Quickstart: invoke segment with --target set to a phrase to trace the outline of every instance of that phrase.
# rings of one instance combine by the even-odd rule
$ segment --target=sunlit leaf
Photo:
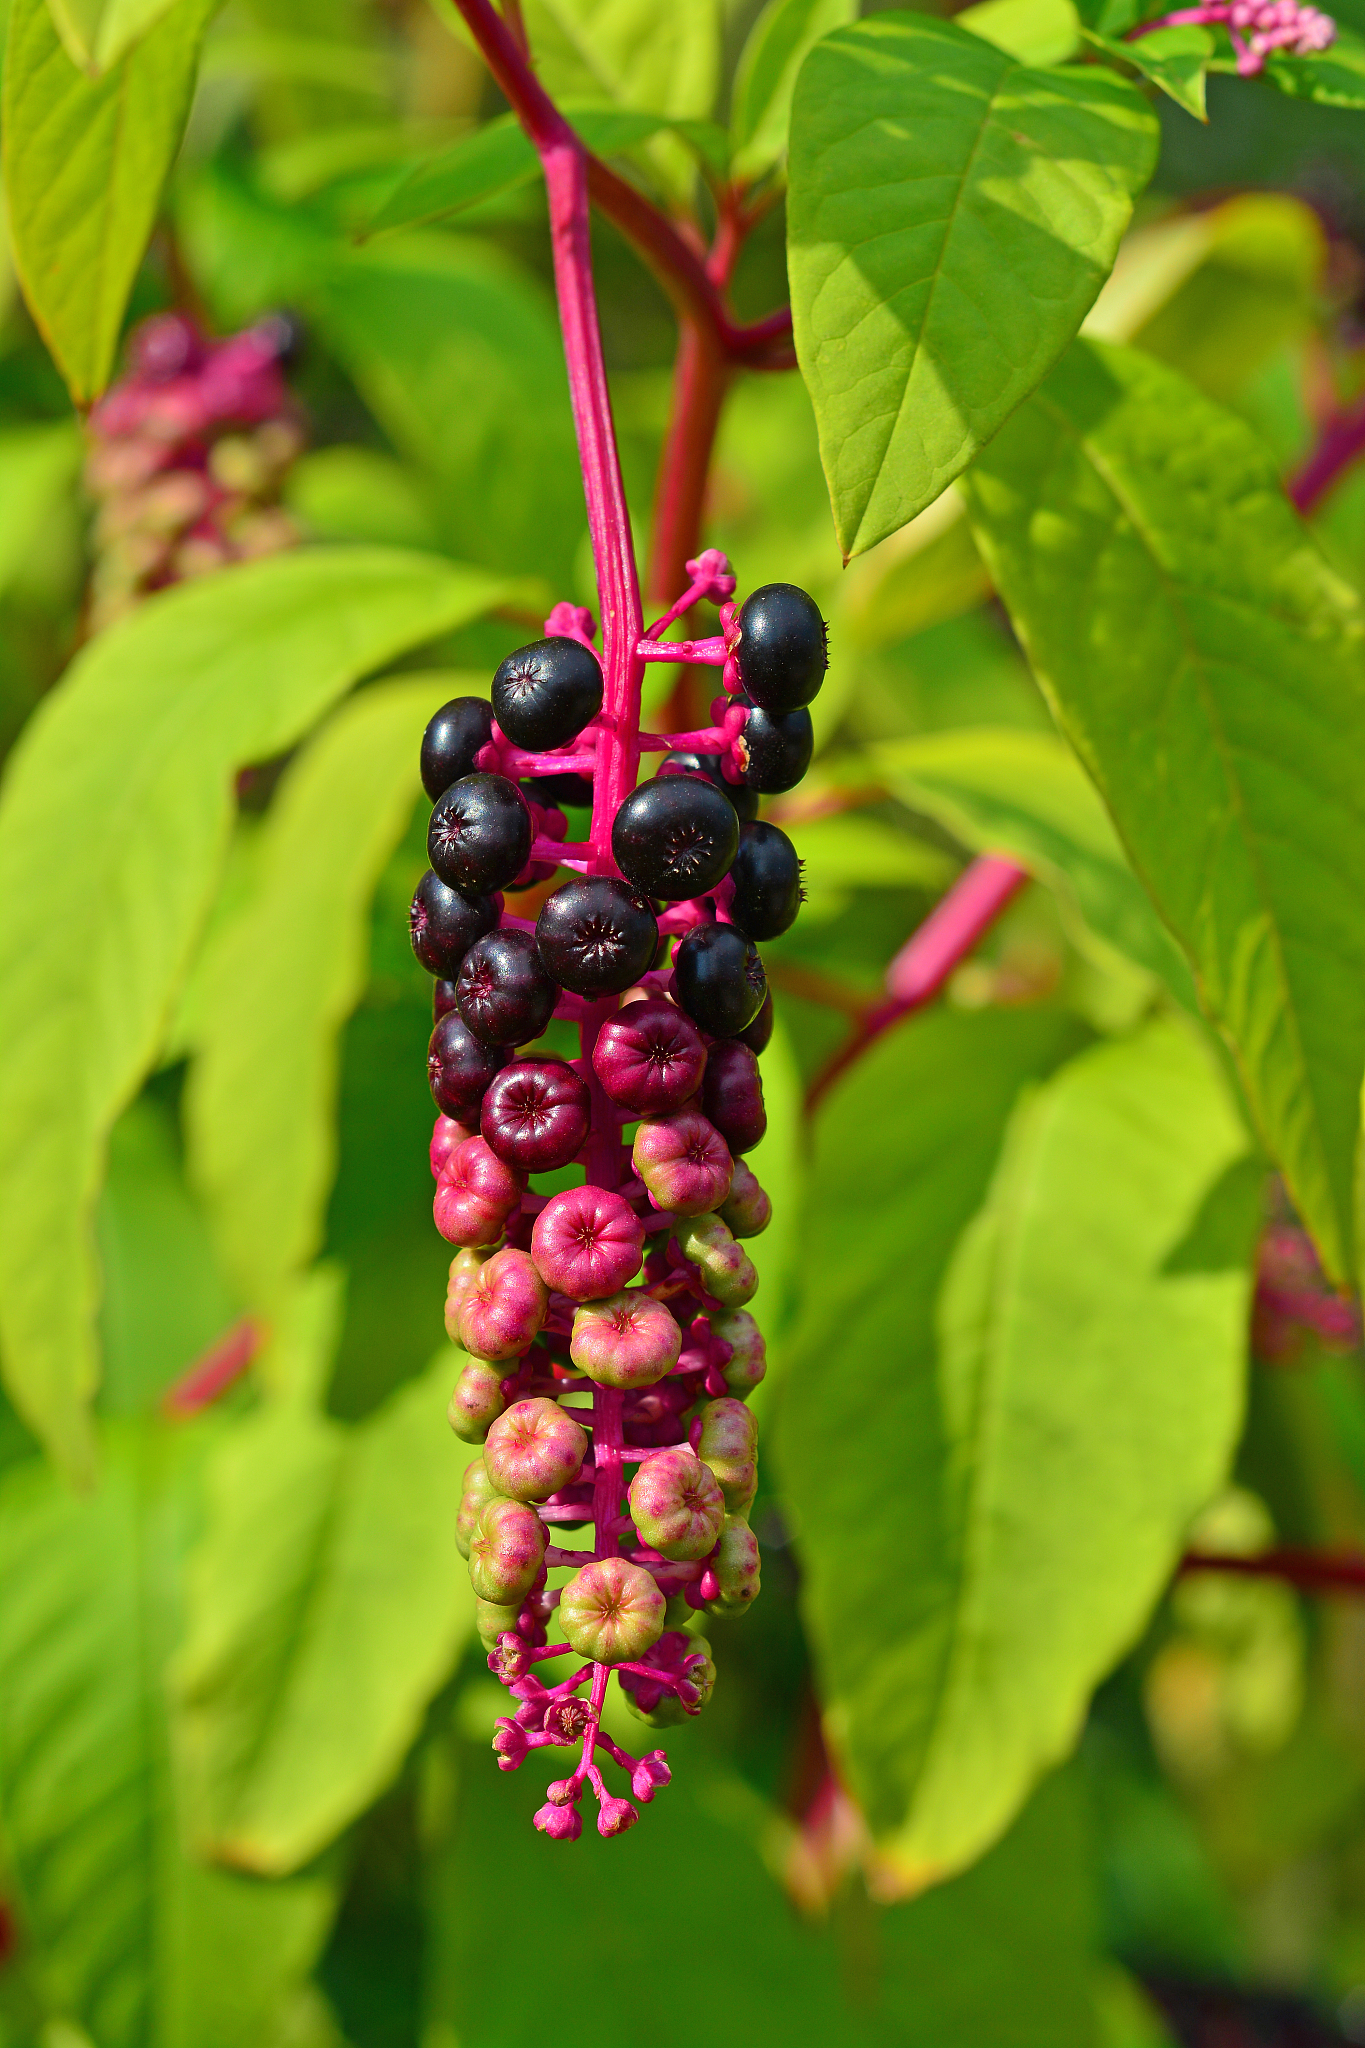
[[[1075,53],[1080,33],[1079,19],[1072,0],[975,0],[975,4],[959,11],[954,18],[958,25],[987,40],[1023,64],[1042,67],[1063,63]]]
[[[1325,50],[1299,57],[1283,50],[1272,52],[1266,62],[1265,77],[1289,96],[1331,106],[1350,108],[1365,108],[1365,40],[1338,25],[1335,41]]]
[[[175,0],[48,0],[48,5],[69,56],[81,68],[96,74],[107,69],[170,10]]]
[[[785,155],[793,91],[798,73],[809,51],[822,36],[856,18],[856,0],[768,0],[749,33],[736,68],[731,105],[731,130],[734,146],[733,171],[737,178],[754,178]]]
[[[1083,32],[1090,45],[1129,65],[1149,79],[1196,120],[1206,121],[1206,74],[1215,47],[1210,32],[1198,24],[1186,23],[1155,29],[1132,41],[1120,42],[1089,29]]]

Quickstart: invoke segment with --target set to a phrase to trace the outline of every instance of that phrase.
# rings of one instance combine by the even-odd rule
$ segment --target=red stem
[[[1287,485],[1288,494],[1300,513],[1307,514],[1318,504],[1345,469],[1365,451],[1365,399],[1360,404],[1331,416],[1322,429],[1315,448],[1305,464]]]
[[[164,1392],[161,1403],[162,1412],[168,1417],[180,1419],[194,1415],[220,1398],[247,1369],[267,1334],[263,1325],[248,1316],[234,1324]]]
[[[1179,1568],[1181,1575],[1210,1571],[1250,1577],[1269,1577],[1284,1581],[1306,1592],[1365,1593],[1365,1555],[1319,1551],[1284,1546],[1252,1556],[1190,1552],[1183,1557]]]

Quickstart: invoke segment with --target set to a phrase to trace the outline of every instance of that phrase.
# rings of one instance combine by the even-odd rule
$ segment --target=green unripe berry
[[[640,1465],[630,1486],[628,1496],[632,1519],[643,1543],[670,1560],[697,1560],[708,1556],[719,1537],[727,1505],[713,1473],[690,1449],[680,1447],[657,1451]]]
[[[588,1448],[588,1437],[581,1424],[549,1398],[539,1397],[517,1402],[488,1429],[484,1460],[497,1491],[520,1501],[543,1501],[577,1477]]]
[[[747,1311],[739,1310],[712,1315],[709,1319],[712,1334],[731,1346],[731,1357],[721,1369],[729,1394],[744,1401],[766,1375],[766,1350],[763,1335],[756,1320]]]
[[[515,1500],[499,1499],[489,1502],[480,1517],[470,1549],[469,1564],[471,1584],[477,1597],[496,1603],[518,1605],[529,1594],[540,1573],[546,1547],[546,1531],[534,1509]]]
[[[717,1674],[709,1642],[701,1635],[690,1638],[690,1649],[705,1654],[706,1664],[693,1667],[688,1674],[689,1683],[697,1689],[699,1697],[689,1710],[675,1694],[665,1694],[651,1711],[644,1711],[631,1692],[622,1684],[622,1696],[632,1714],[651,1727],[666,1728],[680,1725],[706,1707],[713,1692]]]
[[[456,1541],[461,1557],[468,1559],[472,1540],[480,1515],[489,1502],[499,1497],[489,1477],[482,1456],[477,1456],[465,1469],[462,1495],[456,1522]]]
[[[705,1289],[718,1301],[729,1308],[740,1308],[752,1299],[758,1288],[758,1274],[747,1254],[741,1250],[728,1226],[715,1214],[707,1213],[681,1220],[675,1227],[674,1234],[683,1255],[698,1266]]]
[[[731,1614],[743,1611],[750,1606],[760,1591],[760,1556],[757,1540],[742,1517],[733,1514],[727,1518],[716,1553],[709,1566],[718,1584],[717,1596],[706,1603],[706,1611],[716,1614]]]
[[[506,1405],[499,1372],[486,1362],[470,1359],[459,1374],[447,1412],[450,1426],[463,1441],[473,1444],[483,1443],[490,1427],[502,1413]]]
[[[558,1620],[571,1647],[582,1657],[609,1664],[639,1659],[662,1634],[666,1602],[649,1572],[621,1558],[607,1558],[582,1567],[561,1591]]]
[[[695,1454],[709,1467],[719,1484],[729,1515],[745,1514],[756,1493],[757,1424],[751,1412],[736,1398],[721,1398],[708,1402],[701,1411],[701,1432]]]
[[[475,1597],[475,1620],[477,1633],[486,1650],[491,1652],[497,1649],[499,1640],[503,1633],[515,1631],[521,1605],[496,1603]]]
[[[771,1201],[749,1166],[741,1160],[736,1160],[730,1192],[717,1212],[737,1239],[752,1238],[762,1233],[768,1226],[772,1213]]]

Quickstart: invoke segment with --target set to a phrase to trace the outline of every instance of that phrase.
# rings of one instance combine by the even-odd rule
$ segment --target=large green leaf
[[[730,126],[734,148],[733,173],[739,178],[754,178],[785,155],[795,81],[810,49],[822,36],[849,23],[856,15],[856,0],[768,0],[748,35],[737,66],[732,94]]]
[[[85,2028],[101,2048],[255,2048],[275,2039],[281,2001],[307,1973],[331,1915],[335,1888],[325,1873],[271,1885],[197,1865],[181,1849],[162,1673],[179,1628],[181,1559],[196,1522],[203,1432],[178,1436],[153,1428],[112,1437],[100,1490],[74,1497],[50,1468],[31,1460],[7,1474],[0,1491],[0,1835],[29,1940],[31,1973],[50,2012]]]
[[[1351,1272],[1353,1167],[1365,1055],[1365,791],[1354,766],[1365,751],[1365,695],[1357,600],[1331,572],[1283,496],[1272,457],[1239,419],[1205,399],[1176,374],[1135,353],[1082,342],[982,459],[966,484],[976,537],[1055,713],[1106,800],[1135,868],[1189,958],[1205,1008],[1231,1041],[1260,1131],[1334,1277]]]
[[[1365,43],[1358,35],[1338,27],[1336,39],[1327,49],[1298,57],[1286,51],[1273,51],[1266,63],[1266,76],[1289,96],[1336,107],[1365,108]]]
[[[983,725],[877,745],[866,750],[875,770],[908,805],[934,817],[973,851],[1004,853],[1016,858],[1058,893],[1064,907],[1077,912],[1090,932],[1157,976],[1190,1008],[1196,1002],[1188,968],[1131,869],[1104,806],[1069,747],[1053,733]]]
[[[454,1542],[454,1510],[464,1458],[443,1422],[456,1354],[449,1352],[365,1424],[349,1428],[296,1401],[281,1401],[254,1418],[225,1443],[209,1476],[210,1525],[191,1568],[188,1636],[176,1670],[181,1750],[186,1762],[194,1837],[209,1854],[244,1869],[276,1875],[308,1860],[367,1805],[398,1767],[431,1696],[447,1675],[473,1615],[468,1578]]]
[[[911,1889],[963,1867],[1002,1830],[1034,1781],[1075,1739],[1091,1687],[1140,1628],[1176,1554],[1186,1522],[1220,1480],[1238,1430],[1248,1278],[1224,1246],[1203,1243],[1199,1212],[1247,1144],[1212,1062],[1190,1027],[1172,1020],[1081,1055],[1019,1103],[989,1190],[986,1186],[1014,1091],[1058,1044],[1045,1019],[938,1015],[877,1048],[826,1101],[817,1131],[810,1264],[819,1271],[787,1383],[780,1451],[805,1558],[807,1611],[822,1671],[829,1728],[891,1869]],[[1249,1214],[1235,1259],[1246,1260],[1257,1219]]]
[[[13,427],[0,435],[0,593],[7,588],[27,556],[59,498],[72,490],[81,457],[81,432],[74,422]]]
[[[819,423],[821,450],[841,546],[848,557],[863,551],[914,517],[952,481],[1054,363],[1075,333],[1111,266],[1133,202],[1155,165],[1157,123],[1135,88],[1097,66],[1036,72],[975,35],[922,15],[887,12],[830,35],[814,47],[798,79],[792,114],[788,214],[789,262],[797,352]]]
[[[15,265],[31,311],[78,404],[90,401],[107,382],[129,292],[152,229],[164,181],[179,145],[191,98],[200,39],[218,0],[182,0],[103,75],[93,79],[77,68],[63,46],[45,0],[11,0],[3,86],[3,171]]]
[[[524,0],[523,12],[541,78],[555,97],[611,100],[665,115],[696,118],[711,113],[719,77],[721,11],[718,0]]]
[[[46,0],[69,56],[82,69],[95,74],[106,70],[168,12],[175,0]]]
[[[155,599],[91,643],[28,726],[10,761],[0,808],[0,980],[6,991],[0,1011],[0,1327],[7,1383],[19,1410],[73,1473],[91,1470],[92,1448],[85,1408],[99,1375],[92,1323],[98,1290],[90,1227],[108,1131],[155,1057],[222,864],[232,818],[234,770],[287,749],[359,676],[495,603],[513,587],[484,573],[430,557],[361,548],[300,551],[187,585]]]
[[[460,692],[461,677],[439,672],[366,690],[344,706],[291,766],[272,805],[258,854],[253,896],[210,954],[199,996],[201,1023],[185,1106],[190,1175],[205,1198],[225,1263],[253,1304],[270,1304],[284,1281],[316,1254],[335,1166],[335,1110],[338,1032],[363,991],[368,971],[370,902],[378,876],[401,836],[420,792],[418,752],[423,726],[440,703]]]

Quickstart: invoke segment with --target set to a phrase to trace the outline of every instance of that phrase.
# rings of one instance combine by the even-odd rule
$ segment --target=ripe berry
[[[431,869],[427,870],[419,883],[410,907],[410,937],[415,955],[429,973],[447,979],[454,977],[469,946],[497,925],[499,905],[490,895],[467,896],[445,882]]]
[[[496,671],[492,686],[492,707],[503,733],[517,745],[530,750],[550,750],[572,740],[603,707],[603,679],[600,666],[593,652],[571,636],[555,636],[526,646],[505,658]]]
[[[544,1501],[577,1476],[587,1451],[589,1439],[581,1425],[551,1399],[538,1398],[517,1402],[491,1424],[485,1445],[484,1460],[492,1483],[500,1493],[521,1501]]]
[[[739,822],[734,808],[711,783],[691,776],[676,776],[645,782],[623,801],[612,827],[612,853],[623,876],[640,893],[670,901],[701,895],[718,885],[728,871],[738,846]]]
[[[675,949],[673,962],[677,997],[683,1009],[702,1029],[719,1037],[735,1037],[756,1019],[768,989],[758,949],[732,925],[713,924],[696,927],[685,936]]]
[[[759,707],[751,708],[734,746],[734,757],[743,783],[753,790],[774,795],[792,789],[803,777],[812,759],[814,742],[813,727],[809,712],[804,707],[784,713],[771,713]]]
[[[545,901],[536,923],[536,941],[545,966],[561,986],[589,998],[621,993],[652,966],[658,945],[658,926],[652,910],[624,883],[608,876],[571,881]]]
[[[593,1068],[606,1093],[619,1105],[639,1115],[662,1115],[680,1106],[696,1089],[702,1077],[707,1055],[698,1030],[677,1007],[659,998],[629,1003],[603,1025],[592,1051]]]
[[[488,1046],[473,1036],[456,1010],[440,1018],[429,1041],[428,1072],[432,1095],[443,1113],[464,1123],[476,1121],[484,1092],[507,1061],[507,1052]]]
[[[422,783],[434,803],[452,783],[473,772],[477,752],[492,740],[493,709],[489,703],[479,698],[465,697],[452,700],[442,707],[428,723],[421,745],[420,763]]]
[[[578,1308],[573,1323],[570,1350],[574,1365],[597,1383],[629,1390],[653,1385],[671,1370],[680,1356],[682,1336],[681,1327],[663,1303],[638,1289],[623,1289],[604,1300],[593,1300]]]
[[[796,586],[777,582],[755,590],[740,607],[736,619],[740,637],[735,650],[742,687],[753,703],[778,714],[808,705],[820,689],[828,665],[827,627],[814,601]]]
[[[589,1184],[556,1194],[535,1219],[532,1236],[532,1256],[548,1287],[576,1301],[598,1300],[623,1289],[639,1270],[643,1260],[644,1226],[621,1194]]]
[[[436,981],[433,986],[433,1020],[438,1023],[456,1007],[456,984],[454,980],[443,978]]]
[[[591,1099],[588,1085],[566,1061],[550,1060],[519,1060],[504,1068],[484,1095],[480,1131],[498,1157],[528,1173],[554,1171],[570,1163],[583,1146],[591,1123]]]
[[[753,821],[741,826],[739,849],[731,869],[734,891],[729,913],[736,926],[755,941],[773,939],[785,932],[795,921],[802,901],[801,862],[786,834],[767,821]]]
[[[632,1153],[632,1164],[659,1208],[680,1215],[696,1215],[716,1210],[728,1194],[733,1174],[733,1160],[721,1136],[705,1116],[694,1110],[683,1109],[668,1118],[644,1119],[638,1127]]]
[[[751,1024],[735,1035],[759,1056],[765,1051],[772,1038],[775,1016],[772,994],[770,988],[765,994],[762,1006]]]
[[[472,894],[500,889],[512,881],[527,864],[533,839],[531,810],[516,783],[501,775],[474,773],[463,776],[445,791],[433,809],[428,835],[428,858],[439,876],[450,886]]]
[[[559,773],[532,778],[541,801],[561,806],[570,806],[581,809],[591,809],[593,800],[593,785],[591,776],[575,773]]]
[[[725,795],[742,821],[757,817],[758,795],[743,786],[726,781],[722,772],[720,754],[674,751],[664,756],[657,773],[659,780],[674,775],[697,775],[708,781]]]
[[[757,1055],[738,1039],[720,1040],[710,1048],[702,1090],[702,1110],[735,1156],[756,1147],[766,1131],[767,1121]],[[719,1208],[721,1203],[712,1203],[705,1206]]]
[[[557,1617],[572,1648],[579,1656],[610,1664],[638,1660],[656,1642],[663,1629],[666,1602],[649,1572],[618,1557],[603,1559],[582,1568],[562,1590]]]
[[[551,1019],[559,991],[540,960],[533,934],[513,928],[500,929],[479,940],[466,954],[457,980],[456,997],[458,1012],[471,1033],[489,1046],[509,1046],[528,1042],[539,1036]]]

